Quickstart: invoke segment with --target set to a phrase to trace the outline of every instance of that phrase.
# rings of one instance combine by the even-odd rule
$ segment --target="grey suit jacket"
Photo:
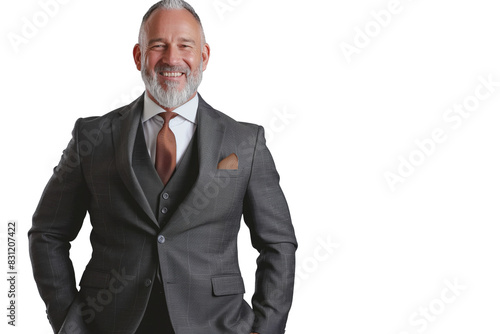
[[[200,98],[197,130],[199,165],[199,175],[192,188],[162,229],[134,173],[131,162],[133,146],[143,107],[143,95],[131,104],[99,117],[80,119],[76,122],[72,138],[44,191],[33,218],[33,225],[29,232],[30,252],[34,275],[41,296],[46,304],[48,317],[56,333],[134,333],[142,319],[157,270],[161,270],[169,313],[176,334],[248,334],[253,331],[263,334],[283,334],[291,303],[294,278],[296,241],[287,204],[279,184],[279,177],[272,158],[265,144],[263,129],[255,125],[237,122],[210,106]],[[242,214],[251,234],[252,244],[258,252],[255,292],[250,306],[242,299],[245,290],[238,263],[237,238]],[[88,212],[92,226],[91,241],[93,251],[77,290],[74,271],[69,255],[70,242],[75,239]],[[218,163],[234,152],[239,160],[238,170],[217,170]]]

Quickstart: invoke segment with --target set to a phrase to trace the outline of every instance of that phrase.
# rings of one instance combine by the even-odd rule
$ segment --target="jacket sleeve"
[[[281,334],[285,332],[285,326],[292,301],[295,269],[295,253],[297,244],[287,203],[279,184],[279,176],[277,172],[271,155],[265,143],[263,127],[259,127],[250,177],[244,203],[244,219],[250,230],[253,247],[257,249],[259,253],[257,261],[256,282],[255,292],[252,299],[255,321],[252,331],[261,334]]]
[[[78,143],[78,120],[73,131],[72,139],[63,154],[60,161],[46,187],[33,217],[32,226],[28,233],[30,256],[32,264],[34,277],[40,294],[46,305],[48,318],[55,332],[62,326],[69,307],[77,293],[74,270],[69,256],[70,242],[74,240],[81,228],[87,210],[89,195],[81,170],[81,155]]]

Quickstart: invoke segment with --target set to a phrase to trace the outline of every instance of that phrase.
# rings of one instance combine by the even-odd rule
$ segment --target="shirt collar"
[[[199,101],[198,93],[193,98],[184,104],[178,107],[174,110],[177,114],[194,124],[196,124],[196,117]],[[146,91],[144,101],[144,107],[142,117],[142,121],[143,123],[147,121],[156,115],[166,111],[158,105],[150,98]]]

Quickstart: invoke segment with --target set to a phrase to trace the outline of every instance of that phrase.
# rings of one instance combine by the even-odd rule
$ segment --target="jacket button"
[[[163,214],[166,214],[168,211],[169,210],[165,207],[164,206],[161,210],[162,215]]]
[[[159,235],[157,241],[158,239],[158,243],[162,244],[165,243],[165,237],[163,235]]]
[[[146,279],[145,282],[144,281],[146,287],[148,287],[152,284],[152,280],[150,279]]]
[[[162,195],[163,199],[167,200],[169,198],[169,194],[167,193],[163,193]]]

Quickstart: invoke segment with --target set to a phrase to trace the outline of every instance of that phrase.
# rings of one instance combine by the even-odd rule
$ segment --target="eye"
[[[163,44],[156,44],[154,45],[153,46],[152,44],[151,49],[161,49],[165,47],[165,45]]]

